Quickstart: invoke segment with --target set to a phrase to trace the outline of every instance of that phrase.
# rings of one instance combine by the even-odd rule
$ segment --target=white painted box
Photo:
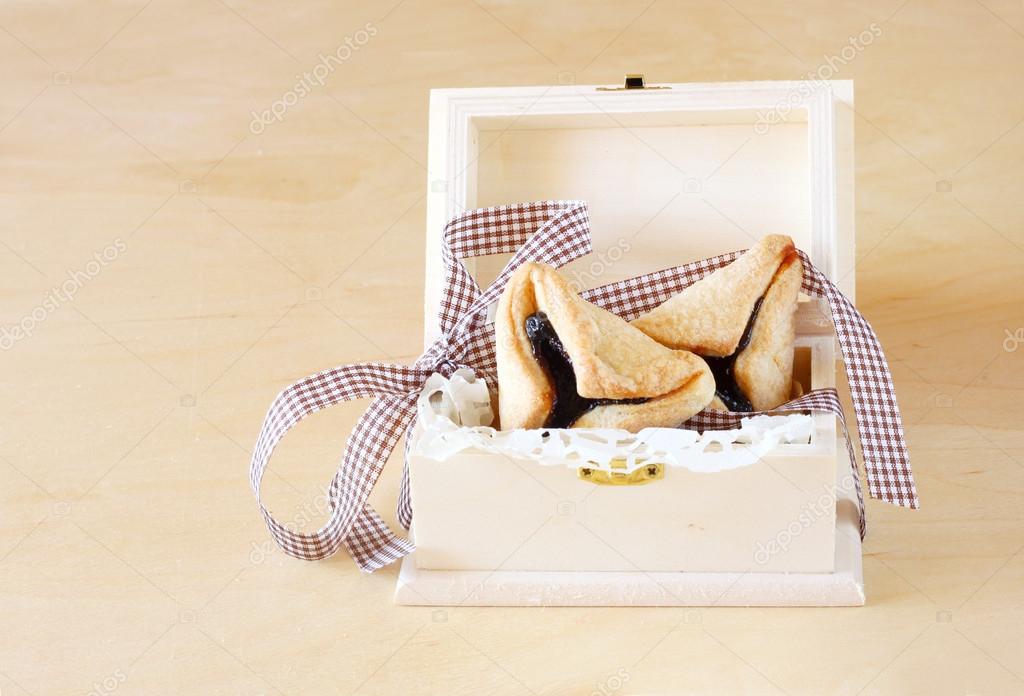
[[[589,204],[595,251],[561,270],[582,289],[742,248],[767,233],[787,233],[852,300],[854,296],[853,157],[852,82],[836,81],[658,85],[644,89],[616,89],[612,86],[446,89],[431,93],[427,230],[426,341],[433,341],[442,280],[441,237],[446,220],[468,208],[544,199],[579,199]],[[837,518],[845,536],[856,535],[856,516],[821,501],[836,496],[837,480],[848,479],[849,463],[834,416],[816,415],[809,443],[782,445],[748,467],[708,475],[667,467],[663,479],[641,486],[598,486],[578,478],[575,470],[469,450],[441,462],[417,455],[409,459],[416,553],[402,571],[407,581],[451,572],[533,573],[528,582],[576,573],[599,580],[654,573],[684,573],[690,579],[761,574],[773,583],[783,573],[827,576],[851,572],[851,561],[837,557]],[[797,377],[808,390],[836,385],[836,345],[830,322],[815,302],[805,301],[798,311]],[[466,265],[483,286],[492,281],[508,259],[507,255],[468,260]],[[478,603],[536,603],[499,592]],[[857,555],[855,573],[859,576],[859,541],[840,546]],[[612,593],[593,603],[632,603]],[[849,508],[849,485],[839,487],[839,498]],[[742,603],[774,603],[752,593]],[[791,533],[812,508],[813,520]],[[782,533],[787,543],[763,549]],[[408,595],[407,603],[448,603],[419,600]]]

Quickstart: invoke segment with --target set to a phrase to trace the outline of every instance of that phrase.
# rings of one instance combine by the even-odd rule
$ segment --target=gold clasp
[[[645,463],[630,472],[625,471],[627,461],[623,458],[615,458],[610,463],[611,471],[594,467],[585,466],[577,468],[577,475],[580,480],[588,481],[597,485],[626,486],[644,485],[653,481],[659,480],[664,477],[664,465],[660,463]]]
[[[667,86],[654,85],[648,86],[645,81],[644,74],[636,74],[629,74],[625,75],[624,82],[622,87],[597,87],[597,91],[615,91],[638,90],[652,90],[671,89]]]

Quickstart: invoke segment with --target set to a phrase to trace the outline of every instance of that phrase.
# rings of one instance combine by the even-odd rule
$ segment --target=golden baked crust
[[[691,379],[674,391],[641,404],[611,404],[598,406],[582,414],[571,427],[586,428],[615,428],[635,432],[651,427],[676,427],[689,418],[708,406],[710,397],[714,396],[715,382],[710,370],[699,370]]]
[[[788,401],[793,390],[792,381],[795,334],[795,312],[802,280],[802,264],[798,256],[794,253],[781,265],[766,292],[753,327],[749,345],[737,356],[734,371],[737,384],[749,400],[755,411],[768,410]]]
[[[499,392],[499,416],[502,429],[543,427],[554,405],[555,389],[548,375],[535,356],[525,328],[526,318],[540,311],[546,314],[571,361],[579,395],[593,399],[649,399],[639,404],[606,404],[593,407],[574,422],[574,427],[623,428],[634,432],[645,427],[676,426],[706,406],[714,394],[714,380],[706,363],[690,352],[668,349],[609,312],[582,300],[553,269],[542,264],[528,263],[519,268],[509,281],[498,304],[495,322]]]
[[[701,355],[721,357],[731,355],[736,349],[756,301],[762,296],[785,258],[796,250],[791,239],[782,235],[770,235],[765,237],[738,259],[688,287],[653,310],[633,321],[632,325],[665,346],[693,351]]]
[[[792,381],[795,334],[795,314],[802,278],[802,264],[791,239],[781,235],[769,235],[732,263],[703,278],[633,322],[634,326],[668,347],[688,350],[707,357],[727,357],[736,352],[757,301],[762,297],[747,346],[736,355],[733,370],[736,383],[754,410],[769,410],[787,401],[793,391]],[[717,395],[711,402],[711,409],[728,410]]]

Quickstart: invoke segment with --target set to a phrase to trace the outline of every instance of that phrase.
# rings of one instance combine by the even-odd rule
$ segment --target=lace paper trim
[[[813,420],[809,414],[761,415],[742,419],[740,429],[697,431],[672,428],[647,428],[636,434],[614,429],[546,429],[499,431],[491,427],[494,417],[486,382],[467,369],[459,369],[448,379],[436,373],[429,377],[417,402],[418,422],[410,452],[442,461],[468,449],[532,460],[544,465],[575,467],[584,466],[610,471],[613,459],[619,471],[631,472],[646,463],[656,462],[697,472],[710,473],[749,466],[781,444],[808,444],[813,430]]]

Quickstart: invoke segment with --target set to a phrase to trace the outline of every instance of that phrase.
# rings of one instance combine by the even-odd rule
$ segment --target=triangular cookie
[[[690,352],[665,348],[617,316],[581,299],[551,267],[529,262],[518,269],[509,281],[500,300],[495,320],[499,390],[499,413],[502,429],[552,427],[594,427],[621,428],[635,432],[645,427],[674,427],[706,407],[714,395],[714,380],[705,362]]]
[[[795,335],[795,314],[802,278],[802,265],[791,238],[780,235],[769,235],[732,263],[698,281],[650,312],[634,320],[632,325],[665,346],[692,351],[706,358],[716,377],[716,397],[712,406],[733,411],[769,410],[787,401],[792,393],[792,372]]]

